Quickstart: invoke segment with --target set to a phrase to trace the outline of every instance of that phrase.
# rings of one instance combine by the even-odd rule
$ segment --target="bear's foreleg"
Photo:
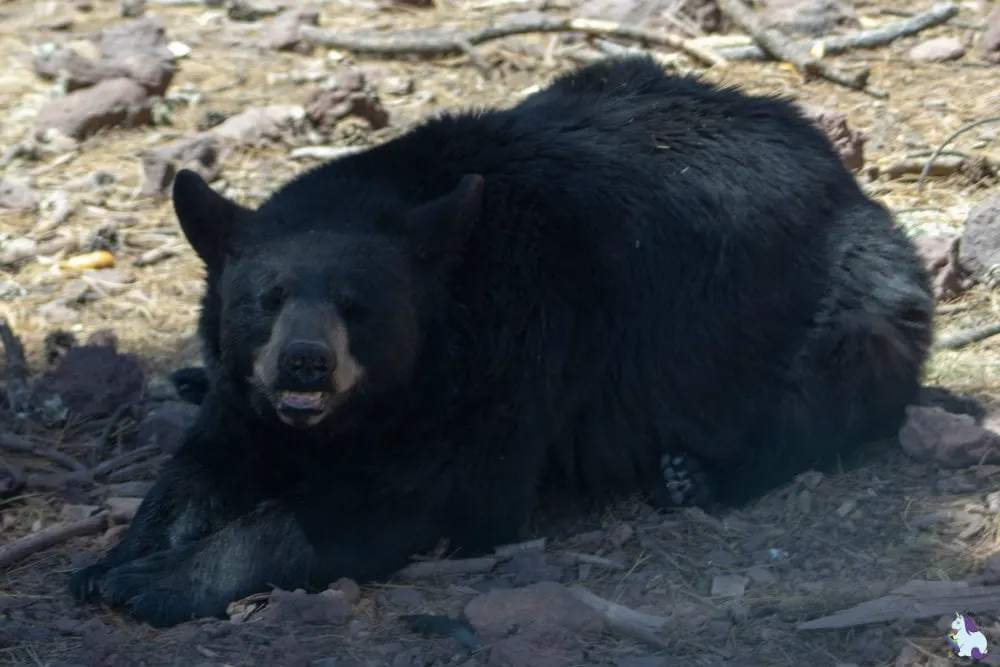
[[[150,554],[177,547],[201,538],[252,508],[252,503],[240,506],[239,499],[205,467],[180,454],[168,463],[143,501],[122,539],[97,562],[76,572],[71,576],[69,585],[72,596],[79,601],[97,601],[100,578],[112,568]]]
[[[320,590],[339,577],[349,577],[361,582],[388,577],[405,565],[412,555],[431,546],[443,533],[432,519],[439,504],[435,496],[442,485],[422,480],[408,471],[396,472],[384,470],[318,472],[286,497],[262,503],[253,510],[198,541],[153,553],[109,569],[96,583],[100,598],[112,606],[125,609],[132,617],[160,628],[200,617],[223,617],[230,602],[251,594],[265,592],[271,588]]]
[[[250,594],[266,590],[270,583],[283,587],[304,585],[315,565],[315,556],[300,524],[280,502],[268,502],[200,540],[148,554],[110,568],[95,583],[99,598],[110,606],[122,609],[137,620],[144,621],[155,627],[167,627],[199,617],[223,617],[230,602]]]

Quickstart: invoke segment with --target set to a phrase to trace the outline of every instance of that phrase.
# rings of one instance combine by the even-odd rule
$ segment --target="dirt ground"
[[[861,464],[836,475],[811,474],[745,509],[709,516],[696,512],[662,515],[629,501],[590,516],[540,516],[535,535],[549,538],[542,554],[503,563],[492,571],[367,587],[341,623],[203,621],[159,632],[102,609],[75,606],[65,590],[69,572],[113,541],[119,528],[66,540],[0,569],[0,665],[592,665],[646,667],[673,665],[971,665],[949,656],[942,617],[908,618],[853,629],[797,632],[795,624],[874,598],[911,580],[954,581],[982,572],[1000,537],[999,467],[983,465],[952,472],[909,459],[897,443],[866,452]],[[43,2],[0,0],[0,176],[24,180],[44,198],[39,210],[0,209],[0,251],[14,239],[89,238],[110,223],[118,286],[80,300],[65,298],[80,275],[61,264],[67,252],[32,257],[0,268],[0,311],[21,338],[33,373],[46,371],[45,336],[59,328],[82,339],[103,328],[115,331],[119,349],[147,359],[153,379],[197,358],[194,327],[201,288],[201,266],[182,240],[166,197],[142,194],[141,155],[254,106],[303,104],[324,78],[346,66],[361,69],[390,116],[388,127],[373,131],[364,120],[348,117],[321,139],[324,146],[366,146],[393,136],[437,109],[509,104],[598,51],[584,40],[557,35],[515,36],[477,46],[477,68],[466,54],[429,59],[362,56],[334,49],[281,52],[256,46],[271,19],[230,21],[225,9],[151,1],[146,12],[162,19],[168,38],[189,46],[151,126],[106,129],[82,141],[32,141],[32,126],[40,108],[56,95],[57,84],[36,76],[31,61],[44,43],[84,45],[96,30],[121,21],[117,2]],[[843,68],[871,67],[871,85],[890,93],[883,100],[824,81],[804,82],[792,68],[772,62],[734,62],[704,72],[706,78],[840,110],[867,136],[861,181],[914,234],[961,229],[969,210],[997,193],[963,174],[931,178],[919,194],[912,177],[888,180],[885,168],[907,159],[921,159],[956,128],[1000,110],[1000,66],[984,63],[976,46],[991,4],[966,1],[952,22],[874,50],[854,51],[828,60]],[[458,640],[409,632],[397,617],[413,612],[457,615],[477,593],[549,580],[581,585],[604,599],[666,619],[651,642],[611,630],[587,638],[583,652],[561,662],[546,653],[471,651]],[[530,10],[565,17],[571,5],[520,0],[450,0],[432,8],[345,1],[320,5],[320,26],[341,32],[441,25],[465,29]],[[99,505],[125,483],[149,481],[156,468],[139,466],[132,478],[27,491],[0,500],[0,548],[67,518],[73,507]],[[219,184],[226,193],[252,206],[280,182],[319,162],[294,150],[315,141],[308,136],[230,147],[221,155]],[[979,400],[990,410],[1000,397],[1000,338],[934,355],[926,381]],[[5,406],[0,412],[0,431],[17,432],[81,460],[92,453],[99,435],[114,441],[115,454],[136,442],[138,426],[129,415],[26,431]],[[937,322],[943,334],[996,320],[994,294],[979,285],[949,303]],[[957,139],[949,149],[1000,163],[999,125],[986,125]],[[947,62],[916,62],[907,55],[914,44],[946,35],[971,46],[962,58]],[[924,12],[931,4],[888,1],[853,5],[863,29],[899,20],[898,11]],[[34,474],[59,468],[52,458],[0,449],[0,457]],[[1000,642],[1000,604],[973,616],[986,637]],[[976,518],[973,522],[919,520],[942,510]],[[680,71],[703,71],[702,64],[678,56]],[[736,595],[712,588],[735,580]],[[88,188],[99,171],[113,176]],[[162,259],[133,263],[153,251]]]

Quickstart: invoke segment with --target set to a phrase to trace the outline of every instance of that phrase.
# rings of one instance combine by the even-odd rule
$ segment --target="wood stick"
[[[86,472],[88,467],[73,457],[50,447],[37,443],[18,435],[7,433],[0,433],[0,448],[9,451],[19,453],[32,454],[46,458],[63,466],[74,472]]]
[[[97,533],[102,531],[108,526],[108,512],[99,512],[89,517],[75,522],[56,524],[14,542],[0,550],[0,568],[5,568],[35,553],[51,547],[73,538]]]
[[[343,34],[313,26],[300,26],[300,36],[315,45],[361,53],[388,55],[417,54],[427,56],[441,56],[467,53],[468,47],[511,36],[536,33],[575,32],[604,37],[615,37],[678,50],[709,66],[723,65],[726,59],[713,51],[697,45],[690,40],[659,31],[646,30],[613,22],[588,19],[563,19],[534,15],[515,18],[463,33],[447,29],[424,29],[378,34]]]
[[[762,25],[753,11],[740,0],[718,0],[719,9],[737,26],[752,37],[757,44],[763,51],[774,59],[794,65],[806,79],[816,76],[851,89],[868,92],[877,97],[888,97],[885,93],[871,91],[866,89],[870,71],[867,67],[852,74],[845,73],[812,56],[809,50],[797,43],[789,41],[787,37],[777,29]]]
[[[159,447],[155,445],[146,445],[108,460],[100,464],[93,468],[93,475],[96,477],[106,476],[119,469],[153,456],[161,451]]]
[[[951,142],[964,133],[981,125],[996,122],[1000,122],[1000,115],[994,115],[967,124],[956,130],[943,141],[931,155],[920,174],[917,184],[917,194],[921,193],[924,181],[931,171],[932,165],[938,157]]]
[[[406,580],[423,579],[449,575],[481,573],[491,571],[500,560],[494,557],[480,557],[478,558],[428,561],[413,563],[407,566],[397,573],[400,578]]]
[[[604,557],[578,552],[565,552],[564,557],[572,562],[580,564],[587,564],[619,571],[625,570],[627,568],[622,564]]]
[[[131,403],[126,403],[118,406],[112,414],[108,417],[107,422],[98,438],[96,445],[92,451],[90,462],[92,466],[95,465],[109,453],[113,447],[112,437],[116,430],[119,424],[125,416],[133,407]]]
[[[498,546],[494,550],[496,558],[503,560],[512,558],[521,553],[536,551],[544,551],[546,547],[546,539],[545,537],[525,541]]]
[[[833,614],[798,624],[796,631],[841,629],[895,621],[902,618],[921,620],[947,614],[953,614],[957,609],[967,613],[979,613],[995,609],[1000,605],[1000,586],[970,586],[966,581],[931,581],[913,580],[879,598],[870,600]]]
[[[859,49],[870,49],[885,46],[900,38],[914,35],[927,29],[947,22],[958,13],[958,6],[950,2],[935,4],[930,10],[915,15],[911,18],[891,22],[879,28],[849,33],[842,36],[834,36],[822,39],[824,54],[829,55],[836,55]],[[767,60],[769,55],[757,45],[719,48],[718,53],[730,61]],[[818,40],[795,41],[799,47],[805,50],[810,49]]]
[[[107,481],[114,483],[120,483],[134,480],[139,476],[151,472],[160,466],[166,463],[170,458],[170,454],[161,454],[163,455],[151,457],[138,462],[127,465],[112,471],[107,476]]]
[[[983,326],[962,331],[952,335],[941,338],[933,344],[933,349],[942,349],[957,350],[972,344],[1000,334],[1000,322],[994,322]]]
[[[580,586],[572,586],[567,589],[578,599],[594,610],[603,618],[609,629],[617,631],[620,635],[639,640],[661,649],[670,649],[669,643],[656,635],[655,631],[663,628],[667,622],[666,618],[645,614],[616,603],[604,599]]]
[[[930,175],[937,177],[947,177],[961,172],[969,162],[965,158],[950,156],[945,160],[938,160],[934,165],[933,171],[928,169],[933,159],[933,155],[931,160],[905,159],[895,162],[885,168],[884,173],[888,180],[897,180],[905,176],[914,176],[919,174],[923,176]],[[918,187],[921,181],[918,179]]]
[[[20,340],[9,326],[5,318],[0,318],[0,340],[3,344],[5,356],[7,380],[6,385],[8,404],[12,412],[19,414],[27,413],[30,407],[30,392],[27,382],[30,373],[29,368],[25,359],[23,346]]]
[[[5,473],[8,478],[5,489],[0,485],[0,498],[18,495],[25,485],[26,479],[26,475],[22,469],[0,458],[0,472]]]

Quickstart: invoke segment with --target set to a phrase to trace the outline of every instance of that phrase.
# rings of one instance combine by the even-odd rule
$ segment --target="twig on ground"
[[[64,489],[72,485],[81,485],[90,483],[94,479],[88,470],[85,472],[74,472],[62,474],[39,474],[29,475],[26,480],[25,486],[26,490],[35,491],[55,491]]]
[[[120,483],[134,480],[141,475],[151,471],[164,464],[171,457],[167,454],[152,457],[141,461],[127,465],[112,471],[107,474],[107,481],[114,483]]]
[[[569,561],[579,564],[587,564],[619,571],[627,569],[623,564],[604,557],[577,552],[567,552],[562,555]]]
[[[72,538],[89,535],[103,531],[108,525],[109,516],[107,512],[99,512],[91,516],[76,522],[57,524],[27,536],[8,545],[0,551],[0,568],[7,567],[35,553],[59,544]]]
[[[388,56],[414,54],[429,56],[440,56],[467,53],[469,47],[506,37],[534,33],[575,32],[604,37],[615,37],[678,50],[709,66],[722,65],[726,60],[714,51],[701,47],[689,40],[663,32],[643,29],[611,22],[587,19],[562,19],[551,17],[525,16],[462,33],[447,29],[424,29],[409,31],[397,31],[387,34],[344,34],[312,26],[300,26],[300,36],[315,45],[361,53],[374,53]]]
[[[986,23],[972,23],[965,21],[952,21],[951,25],[957,28],[977,31],[981,32],[986,30]],[[909,18],[918,16],[918,13],[909,11],[890,8],[880,8],[879,11],[881,14]]]
[[[959,128],[945,139],[931,155],[926,164],[917,181],[916,190],[919,195],[922,191],[924,181],[929,173],[934,162],[944,149],[953,141],[964,133],[979,126],[990,123],[1000,122],[1000,115],[994,115],[967,124]]]
[[[100,477],[108,475],[118,469],[123,467],[153,456],[161,451],[159,447],[155,445],[147,445],[119,455],[98,465],[93,468],[93,476]]]
[[[872,599],[834,614],[798,624],[797,631],[840,629],[894,621],[903,618],[914,620],[927,619],[961,610],[966,613],[979,613],[997,608],[1000,603],[1000,586],[971,586],[966,581],[931,581],[913,580],[877,599]]]
[[[127,403],[119,406],[115,410],[108,418],[106,424],[98,438],[96,445],[92,451],[90,462],[92,466],[97,465],[99,461],[105,457],[112,448],[112,436],[120,422],[127,412],[131,410],[133,404]]]
[[[25,486],[27,478],[25,472],[20,468],[0,458],[0,472],[5,473],[8,478],[0,486],[0,499],[18,494]]]
[[[595,611],[603,618],[609,629],[616,631],[623,636],[645,642],[657,648],[670,649],[669,643],[656,635],[655,631],[663,628],[667,622],[666,618],[646,614],[607,600],[598,596],[581,586],[571,586],[568,590],[577,598]]]
[[[762,25],[752,10],[740,0],[718,0],[719,9],[739,28],[750,35],[761,49],[774,59],[794,65],[807,80],[814,75],[850,89],[867,92],[877,97],[888,97],[885,93],[870,90],[866,88],[871,71],[866,67],[852,74],[845,73],[812,56],[809,50],[791,41],[777,29]]]
[[[8,404],[12,412],[16,414],[22,414],[27,412],[30,406],[30,392],[27,382],[29,374],[29,369],[25,359],[23,345],[19,339],[9,326],[5,318],[0,318],[0,339],[4,348],[7,380],[6,387]]]
[[[73,472],[82,473],[88,470],[85,465],[70,455],[18,435],[6,433],[0,433],[0,448],[12,452],[37,455],[59,464]]]
[[[954,303],[950,304],[938,305],[935,310],[935,314],[938,315],[953,314],[971,309],[972,305],[968,303]]]
[[[932,170],[928,170],[929,161],[905,158],[893,163],[883,171],[888,180],[896,180],[904,176],[910,175],[925,174],[940,178],[948,177],[958,173],[965,169],[970,160],[961,157],[949,156],[946,160],[937,160]]]
[[[547,539],[543,537],[526,541],[499,546],[495,548],[495,556],[499,559],[509,559],[514,557],[519,554],[532,551],[545,551]]]
[[[163,246],[146,251],[133,260],[133,266],[140,267],[150,266],[159,262],[175,256],[181,249],[177,246],[172,244],[168,244]]]
[[[468,574],[489,572],[496,566],[500,559],[488,556],[478,558],[447,560],[428,561],[413,563],[407,566],[398,572],[399,578],[406,580],[422,579],[459,574]]]
[[[1000,334],[1000,322],[994,322],[983,326],[962,331],[952,335],[940,339],[933,344],[934,349],[942,349],[955,350],[960,349],[972,344]]]
[[[930,10],[915,15],[911,18],[892,22],[879,28],[849,33],[842,36],[837,36],[821,39],[825,55],[835,55],[858,49],[869,49],[885,46],[900,38],[913,35],[927,29],[947,22],[959,12],[956,4],[948,2],[934,5]],[[721,48],[717,52],[727,59],[732,61],[765,60],[769,57],[758,45]],[[817,40],[795,41],[798,47],[808,51]]]

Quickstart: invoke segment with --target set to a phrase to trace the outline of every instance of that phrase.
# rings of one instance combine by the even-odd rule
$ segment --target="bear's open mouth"
[[[278,407],[283,410],[318,412],[323,411],[327,405],[331,395],[327,392],[306,392],[280,391],[279,396]]]

